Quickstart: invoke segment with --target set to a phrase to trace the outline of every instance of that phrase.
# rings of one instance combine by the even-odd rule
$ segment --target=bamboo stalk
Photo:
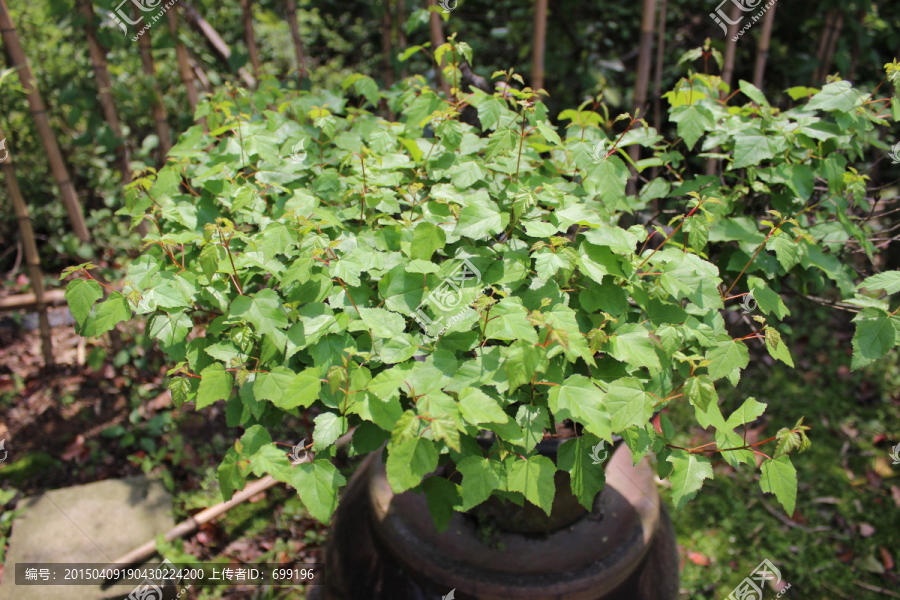
[[[777,3],[768,9],[763,18],[763,23],[756,60],[754,67],[753,84],[758,88],[763,89],[764,74],[768,58],[775,11],[777,7]]]
[[[300,34],[296,13],[297,9],[296,4],[296,0],[286,0],[287,4],[287,17],[291,32],[298,68],[299,79],[302,81],[307,75],[306,60],[306,55],[304,46]]]
[[[166,155],[172,146],[171,135],[166,113],[163,103],[163,95],[156,76],[156,71],[152,55],[152,44],[149,30],[145,30],[138,38],[139,53],[141,58],[144,72],[150,81],[152,94],[151,99],[151,104],[155,127],[159,141],[159,152],[158,163],[164,163]],[[133,13],[136,20],[142,17],[140,10],[137,5],[132,4]]]
[[[442,27],[441,16],[432,9],[429,18],[431,43],[433,52],[445,43]],[[443,69],[446,63],[446,59],[442,57],[440,64],[435,64],[435,80],[436,84],[449,98],[451,92],[449,83],[445,81],[443,74]],[[430,9],[437,6],[436,0],[426,0]]]
[[[728,25],[728,36],[726,42],[721,79],[730,87],[733,76],[737,42],[734,38],[737,34],[741,9],[737,4],[733,2],[730,8],[729,20],[733,23]],[[720,97],[724,97],[724,93],[720,93]]]
[[[69,217],[75,235],[84,243],[89,243],[91,239],[85,222],[81,205],[71,181],[55,136],[51,127],[44,103],[36,84],[36,80],[29,66],[5,0],[0,0],[0,34],[28,99],[31,114],[46,152],[53,176],[60,191],[60,195]]]
[[[382,46],[383,76],[386,87],[392,86],[395,80],[395,75],[393,65],[393,55],[392,33],[393,25],[391,15],[391,0],[383,0],[382,27],[381,36]]]
[[[4,297],[0,297],[0,312],[9,312],[19,310],[37,309],[37,296],[33,293],[28,294],[20,294]],[[55,289],[53,290],[45,290],[43,294],[43,301],[46,306],[56,306],[65,304],[64,290]]]
[[[831,33],[820,68],[818,81],[824,81],[829,73],[833,59],[837,42],[842,31],[844,20],[844,16],[842,12],[838,12],[836,18],[833,22]]]
[[[227,65],[232,52],[229,47],[218,33],[199,13],[193,5],[183,0],[184,15],[187,22],[206,38],[210,45],[224,63]],[[245,68],[241,67],[237,72],[247,87],[252,88],[256,88],[256,80]]]
[[[231,499],[208,508],[178,524],[164,535],[167,542],[187,535],[198,529],[202,525],[252,497],[276,485],[278,482],[269,475],[247,485],[244,490],[236,493]],[[151,557],[156,551],[156,544],[155,539],[149,541],[115,560],[108,568],[123,567],[144,561]],[[333,443],[336,449],[341,449],[347,446],[352,439],[355,426]],[[311,458],[308,454],[303,462],[311,462]]]
[[[533,39],[532,77],[532,89],[539,90],[544,88],[544,74],[547,20],[547,16],[548,4],[547,0],[535,0],[534,28]]]
[[[77,0],[77,8],[85,19],[85,34],[88,44],[89,52],[97,86],[99,100],[104,119],[118,142],[116,149],[117,164],[122,176],[122,183],[127,184],[131,182],[130,154],[126,139],[122,132],[114,100],[112,94],[112,83],[106,60],[106,52],[97,39],[94,25],[95,15],[91,0]]]
[[[178,17],[177,13],[178,5],[172,7],[166,12],[168,20],[169,31],[174,43],[180,76],[185,87],[192,115],[195,113],[199,100],[199,95],[196,86],[194,74],[191,68],[187,50],[179,35],[178,28]]]
[[[240,5],[242,13],[242,22],[245,41],[247,47],[249,58],[252,68],[254,77],[258,80],[261,73],[261,65],[257,43],[253,26],[253,17],[251,0],[240,0]]]
[[[644,0],[641,27],[638,63],[633,101],[633,115],[636,119],[639,116],[644,117],[650,78],[654,33],[654,26],[656,11],[656,0]],[[628,193],[632,195],[635,191],[636,181],[638,173],[635,168],[631,167],[632,176],[629,180]],[[636,163],[640,157],[640,145],[632,145],[628,150],[629,157]]]
[[[27,269],[37,306],[42,353],[45,366],[51,366],[55,364],[52,345],[52,341],[43,284],[43,275],[40,265],[40,260],[28,211],[27,205],[19,187],[13,164],[12,153],[7,150],[7,155],[0,166],[5,175],[7,187],[17,218],[25,252]],[[0,139],[6,139],[4,132],[0,129]]]
[[[667,4],[668,0],[660,0],[658,25],[657,26],[657,47],[653,97],[654,97],[654,124],[658,130],[662,130],[661,107],[661,99],[662,75],[664,67],[665,38],[666,28],[666,20]]]

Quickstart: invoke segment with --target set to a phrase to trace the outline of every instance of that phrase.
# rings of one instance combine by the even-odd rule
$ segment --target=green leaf
[[[297,491],[303,503],[312,516],[323,523],[328,523],[337,506],[339,488],[346,484],[346,479],[328,459],[324,459],[296,465],[290,470],[291,476],[291,483]]]
[[[79,326],[83,326],[95,302],[103,297],[103,292],[100,286],[95,280],[73,279],[67,285],[64,296],[68,304],[72,314]]]
[[[330,412],[325,412],[318,415],[314,420],[315,425],[313,450],[320,451],[332,445],[337,439],[348,431],[348,422],[346,417]]]
[[[892,319],[886,311],[874,308],[865,308],[852,319],[856,325],[856,330],[852,341],[853,353],[851,364],[853,370],[860,368],[884,356],[894,346],[896,339],[896,327]]]
[[[231,499],[235,491],[243,488],[246,481],[240,464],[241,458],[239,454],[232,448],[230,448],[217,469],[217,478],[222,496],[224,502]]]
[[[685,383],[684,392],[690,403],[702,412],[707,412],[710,403],[717,402],[718,398],[713,381],[708,375],[698,375],[700,376],[690,377]]]
[[[502,462],[476,456],[469,456],[458,463],[456,468],[463,476],[461,487],[461,511],[465,512],[487,500],[494,490],[506,491],[506,471]]]
[[[557,468],[569,472],[571,492],[578,498],[580,504],[587,510],[592,510],[596,495],[602,490],[605,483],[605,472],[602,464],[595,464],[591,456],[594,446],[602,441],[590,434],[566,441],[560,445],[557,451]]]
[[[794,365],[789,349],[783,341],[778,331],[771,327],[765,327],[765,343],[767,350],[772,357],[783,362],[793,369]]]
[[[744,342],[739,340],[728,340],[730,341],[719,342],[713,349],[708,352],[707,357],[711,363],[708,366],[708,373],[711,379],[715,381],[730,374],[737,369],[743,369],[749,364],[749,352]]]
[[[711,110],[705,106],[700,104],[694,104],[690,105],[683,105],[673,109],[670,114],[670,118],[678,124],[677,131],[679,136],[683,138],[689,150],[693,149],[694,145],[701,136],[715,127],[715,118]]]
[[[890,271],[881,273],[868,277],[857,286],[857,289],[864,288],[868,290],[883,290],[888,294],[894,294],[900,291],[900,271]]]
[[[220,363],[214,363],[206,368],[200,373],[201,379],[198,390],[196,402],[196,409],[199,410],[220,400],[227,400],[231,395],[234,383],[233,377],[231,373],[225,370],[225,367]]]
[[[420,484],[424,476],[434,471],[437,466],[438,453],[433,441],[419,437],[415,437],[401,440],[388,446],[388,456],[386,464],[387,477],[392,490],[396,495]]]
[[[741,406],[741,407],[731,414],[726,422],[727,429],[733,429],[741,425],[752,422],[765,412],[766,405],[757,401],[752,397],[748,397]]]
[[[281,329],[287,328],[288,321],[281,304],[281,298],[275,290],[266,288],[250,296],[245,295],[236,297],[232,302],[230,308],[231,313],[244,318],[253,325],[260,334],[271,336],[276,340],[284,335]]]
[[[276,406],[284,410],[288,410],[298,407],[307,407],[313,404],[318,398],[321,387],[321,382],[316,368],[308,368],[294,377],[290,384],[284,392],[279,401],[272,401]]]
[[[489,161],[516,148],[517,144],[519,140],[519,136],[517,132],[511,129],[497,130],[490,137],[486,146],[485,159]]]
[[[390,339],[404,332],[406,324],[403,315],[380,308],[359,308],[359,313],[364,323],[376,337]]]
[[[509,421],[509,417],[504,411],[498,401],[476,388],[466,387],[461,390],[458,395],[460,412],[465,419],[473,425],[480,425],[486,423],[505,423]]]
[[[777,458],[764,461],[761,466],[761,472],[760,487],[764,493],[774,493],[777,499],[789,516],[793,514],[795,508],[797,493],[797,477],[795,469],[787,455],[782,455]]]
[[[740,90],[752,101],[761,106],[769,106],[769,104],[761,90],[751,83],[740,79],[739,84]]]
[[[672,497],[677,509],[681,509],[701,488],[705,479],[713,479],[713,473],[709,458],[682,450],[674,450],[667,459],[672,465],[673,470],[670,479],[672,486]]]
[[[268,431],[261,425],[253,425],[247,429],[239,441],[238,447],[241,455],[246,458],[251,457],[257,453],[264,447],[272,444],[272,438]]]
[[[96,311],[85,320],[82,334],[89,337],[98,336],[111,330],[120,322],[128,320],[132,315],[131,308],[127,299],[120,292],[111,292],[108,298],[97,306]]]
[[[633,425],[640,426],[647,423],[653,414],[653,398],[645,392],[641,383],[638,379],[631,377],[619,379],[609,384],[604,401],[605,406],[610,413],[612,432],[620,432]]]
[[[273,368],[269,373],[258,373],[253,385],[253,393],[257,400],[268,400],[280,407],[284,402],[286,392],[293,382],[296,376],[294,372],[287,368],[279,366]]]
[[[550,423],[547,409],[541,406],[521,405],[518,409],[515,420],[522,430],[522,438],[510,439],[507,441],[523,446],[526,452],[530,452],[543,438],[545,429],[549,427]]]
[[[168,387],[170,391],[174,405],[178,407],[191,400],[192,388],[190,378],[186,377],[173,377],[169,382]]]
[[[583,424],[587,430],[600,438],[612,442],[612,433],[610,416],[605,401],[605,394],[586,377],[579,375],[571,375],[563,384],[551,387],[548,400],[550,408],[558,421],[566,418],[570,418]]]
[[[554,475],[556,468],[552,461],[544,456],[533,456],[525,460],[515,460],[510,467],[507,479],[508,490],[522,492],[526,499],[541,508],[549,517],[555,493]]]
[[[837,81],[825,85],[820,92],[814,95],[806,105],[806,109],[816,109],[820,110],[849,112],[855,107],[862,102],[862,96],[859,91],[852,88],[852,84],[847,81]]]
[[[443,248],[446,242],[446,235],[443,229],[431,223],[425,222],[421,222],[414,228],[412,240],[410,244],[410,257],[413,259],[430,260],[434,252],[439,249]]]
[[[444,477],[438,476],[433,476],[425,478],[421,485],[422,489],[425,493],[429,511],[435,524],[435,528],[439,533],[445,531],[454,513],[454,506],[458,504],[460,500],[456,485]]]
[[[750,128],[735,137],[734,161],[731,168],[736,169],[751,166],[759,165],[765,160],[774,158],[782,146],[776,142],[771,135],[762,132],[758,129]]]
[[[498,212],[495,208],[479,204],[470,204],[460,211],[459,219],[454,230],[453,234],[474,239],[485,239],[502,232],[509,222],[508,214]]]

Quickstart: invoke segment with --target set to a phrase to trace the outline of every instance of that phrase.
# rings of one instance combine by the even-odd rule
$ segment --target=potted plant
[[[897,317],[879,291],[900,292],[900,272],[877,274],[857,284],[832,239],[855,239],[865,249],[865,226],[846,214],[864,201],[865,177],[849,166],[887,121],[877,102],[845,81],[789,90],[797,106],[782,112],[744,80],[728,103],[718,98],[728,88],[716,77],[692,73],[667,94],[679,139],[670,142],[633,115],[611,119],[599,99],[559,114],[553,126],[545,106],[514,71],[495,73],[505,84],[497,93],[459,89],[462,64],[473,60],[466,43],[452,41],[439,49],[453,96],[445,99],[416,76],[383,93],[369,76],[348,76],[341,92],[291,93],[267,81],[255,93],[216,94],[197,109],[209,132],[196,125],[182,134],[165,167],[135,179],[122,214],[153,221],[145,252],[130,265],[122,291],[103,292],[85,264],[66,270],[84,275],[69,282],[66,294],[82,335],[99,335],[134,315],[148,315],[147,331],[172,360],[170,388],[175,403],[195,402],[197,409],[225,400],[227,424],[247,430],[218,467],[218,480],[225,499],[243,486],[249,474],[270,475],[295,487],[313,517],[329,521],[346,480],[330,460],[337,439],[352,431],[351,454],[374,453],[359,476],[359,499],[407,502],[415,523],[426,506],[438,534],[465,512],[498,522],[498,502],[540,509],[554,529],[553,499],[570,494],[569,514],[594,515],[605,476],[594,460],[599,449],[621,439],[616,460],[652,479],[647,457],[655,456],[655,474],[670,481],[675,506],[685,504],[713,474],[709,455],[717,452],[734,467],[760,470],[760,486],[792,514],[798,491],[790,454],[810,446],[802,419],[765,442],[746,444],[739,430],[762,414],[766,405],[749,397],[739,406],[720,407],[716,387],[738,384],[753,344],[790,368],[794,361],[777,323],[789,314],[779,292],[840,294],[861,307],[853,344],[855,368],[881,357],[894,345]],[[266,428],[306,409],[315,412],[311,461],[295,464],[274,445]],[[714,429],[710,444],[689,448],[673,443],[678,431],[667,414],[673,403],[689,406],[687,423]],[[624,149],[637,143],[653,155],[632,165],[644,177],[638,195],[625,195],[630,161]],[[723,174],[702,176],[688,154],[719,147]],[[343,547],[328,554],[338,562],[353,553],[351,529]],[[371,111],[383,101],[399,119],[391,123]],[[477,111],[478,127],[459,120],[467,106]],[[750,318],[725,320],[752,304]],[[458,594],[478,596],[460,579]],[[661,175],[647,181],[649,167],[661,167]]]

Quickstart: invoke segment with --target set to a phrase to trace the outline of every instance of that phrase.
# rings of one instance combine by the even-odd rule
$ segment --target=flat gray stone
[[[107,564],[174,526],[172,514],[172,499],[160,480],[139,476],[124,479],[103,481],[51,491],[24,499],[17,506],[24,511],[14,520],[3,580],[0,584],[0,600],[113,600],[127,597],[133,588],[121,585],[111,586],[104,590],[98,585],[35,586],[15,585],[15,563],[88,563]],[[156,556],[143,566],[157,566],[161,559]]]

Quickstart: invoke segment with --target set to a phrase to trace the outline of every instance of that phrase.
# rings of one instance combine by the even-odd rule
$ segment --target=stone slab
[[[129,586],[109,586],[106,590],[90,585],[52,586],[31,586],[15,585],[15,563],[94,563],[107,564],[174,526],[172,514],[172,498],[158,479],[139,476],[124,479],[110,480],[55,490],[23,499],[17,507],[23,510],[13,523],[3,580],[0,584],[0,600],[115,600],[128,597],[132,590]],[[158,565],[161,559],[157,556],[144,565],[149,567]]]

